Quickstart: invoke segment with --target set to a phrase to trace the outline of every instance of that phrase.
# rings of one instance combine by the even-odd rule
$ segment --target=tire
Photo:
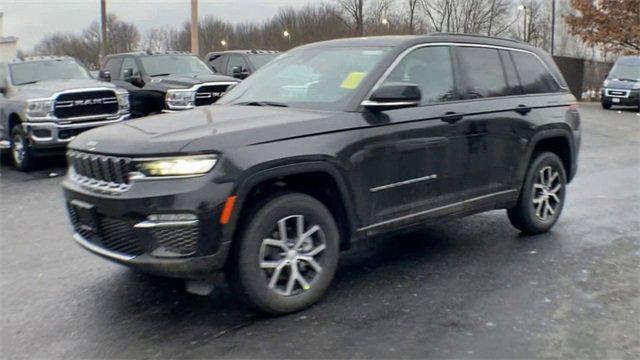
[[[13,126],[11,133],[11,142],[10,157],[15,168],[21,171],[29,171],[35,163],[35,158],[32,151],[27,134],[23,130],[20,124]]]
[[[319,300],[331,283],[338,263],[339,249],[339,232],[333,216],[323,204],[314,198],[300,193],[284,192],[261,201],[252,208],[245,219],[249,219],[241,229],[241,235],[231,254],[232,258],[227,274],[228,280],[241,299],[257,310],[276,315],[291,313],[307,308]],[[293,243],[301,239],[296,234],[312,232],[297,249]],[[282,222],[286,228],[288,242],[283,242],[281,226]],[[315,264],[308,261],[309,255]],[[293,275],[299,273],[302,279]],[[297,256],[306,256],[304,260]],[[304,227],[299,228],[298,223]],[[294,284],[289,288],[290,283]]]
[[[601,104],[603,109],[607,110],[611,109],[612,105],[610,102],[606,102],[605,101],[601,102]]]
[[[512,225],[524,233],[537,234],[549,231],[557,221],[562,211],[564,205],[566,192],[566,173],[563,163],[556,154],[549,152],[535,153],[527,173],[516,206],[507,210],[509,219]]]

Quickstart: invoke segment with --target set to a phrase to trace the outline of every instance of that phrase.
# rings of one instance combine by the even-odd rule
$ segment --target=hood
[[[58,92],[70,90],[75,90],[87,88],[102,88],[117,89],[116,85],[106,82],[100,81],[93,79],[63,79],[61,80],[53,80],[41,81],[33,84],[21,85],[16,87],[21,97],[30,98],[49,97]]]
[[[615,89],[627,90],[632,89],[634,85],[640,83],[640,81],[633,81],[621,80],[613,78],[609,79],[607,79],[607,84],[606,88]]]
[[[238,82],[239,80],[232,77],[222,75],[210,74],[170,74],[172,75],[152,77],[150,83],[168,88],[189,88],[195,85],[210,82]]]
[[[97,128],[81,134],[69,144],[70,148],[87,152],[87,143],[91,143],[93,151],[106,154],[134,156],[154,155],[216,151],[223,152],[227,149],[240,147],[267,141],[271,141],[326,131],[335,130],[336,122],[324,121],[328,118],[335,118],[342,113],[274,107],[212,105],[175,113],[157,115]]]

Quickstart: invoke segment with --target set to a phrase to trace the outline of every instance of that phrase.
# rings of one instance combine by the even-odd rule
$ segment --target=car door
[[[460,193],[464,201],[506,191],[512,187],[512,175],[518,164],[521,152],[526,147],[526,142],[521,142],[522,124],[520,117],[528,116],[525,109],[518,109],[519,105],[523,106],[520,88],[511,65],[505,67],[499,49],[490,47],[469,45],[455,46],[457,62],[462,77],[463,93],[466,105],[465,116],[458,124],[457,132],[454,139],[456,148],[460,149],[456,172],[464,175]]]
[[[368,125],[364,131],[358,162],[358,172],[360,176],[357,181],[361,199],[365,200],[369,211],[366,229],[416,215],[422,212],[456,202],[460,174],[454,173],[457,151],[452,145],[451,139],[456,133],[457,114],[465,109],[459,101],[458,80],[454,72],[451,48],[447,46],[425,46],[413,50],[403,57],[382,84],[393,82],[413,83],[420,87],[422,94],[421,106],[375,112],[366,110],[364,117]]]

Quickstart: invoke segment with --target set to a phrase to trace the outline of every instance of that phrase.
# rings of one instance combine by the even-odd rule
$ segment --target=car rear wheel
[[[11,158],[15,168],[21,171],[27,171],[31,169],[35,161],[33,154],[27,135],[19,124],[13,127],[11,134],[12,134],[11,149]]]
[[[564,205],[566,190],[566,173],[562,162],[556,154],[549,152],[543,152],[535,155],[534,159],[530,165],[516,206],[508,210],[508,215],[512,225],[523,232],[535,234],[549,231],[558,220]]]
[[[234,252],[233,262],[228,273],[229,281],[242,299],[255,309],[272,314],[285,314],[301,310],[315,303],[325,293],[331,282],[337,267],[339,252],[339,232],[333,216],[323,204],[311,196],[299,193],[285,192],[262,201],[255,206],[247,217],[249,220],[244,227]]]

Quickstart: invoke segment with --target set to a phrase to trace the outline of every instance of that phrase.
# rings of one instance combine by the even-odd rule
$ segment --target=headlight
[[[195,105],[195,91],[191,90],[177,89],[172,90],[168,90],[165,99],[166,104],[169,109],[180,110],[193,108]]]
[[[633,85],[632,89],[640,89],[640,80],[639,80]]]
[[[28,100],[25,111],[28,117],[37,118],[42,118],[50,116],[53,111],[53,101],[48,99],[46,100]]]
[[[145,177],[181,176],[195,176],[202,175],[210,171],[215,165],[217,161],[217,156],[213,155],[198,155],[191,156],[164,158],[158,158],[146,160],[136,160],[135,167],[137,171],[141,173]]]
[[[603,87],[608,87],[609,85],[609,80],[605,79],[607,80],[604,80],[603,85]]]
[[[121,113],[122,112],[129,112],[130,110],[129,93],[127,92],[117,92],[116,95],[119,105]]]

